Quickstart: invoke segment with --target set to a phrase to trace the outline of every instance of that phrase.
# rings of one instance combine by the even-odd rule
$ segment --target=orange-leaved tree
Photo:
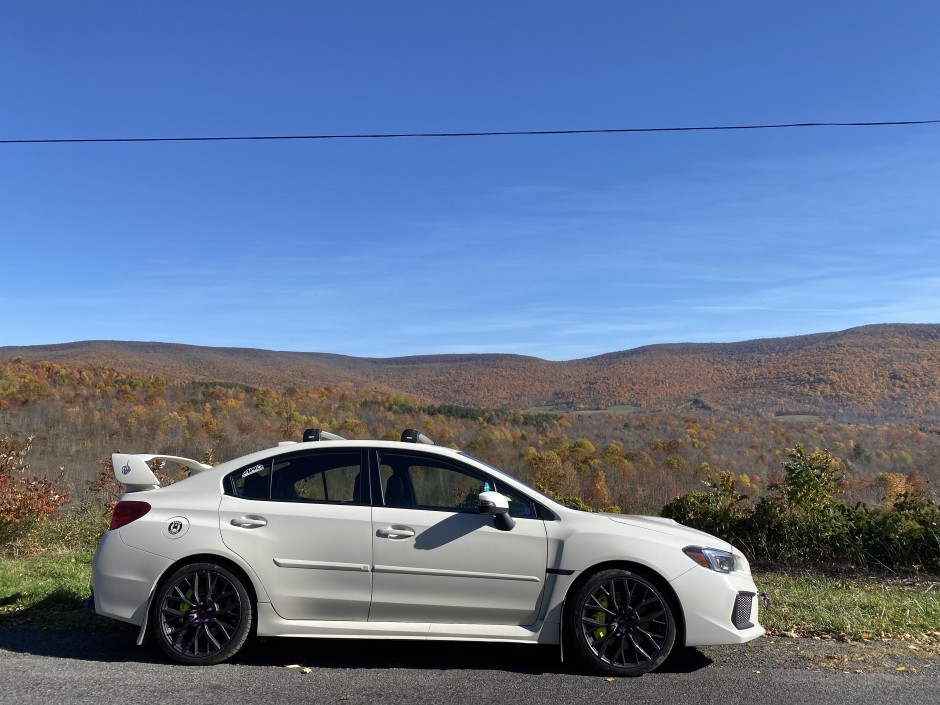
[[[32,445],[33,436],[29,436],[24,443],[9,437],[0,438],[0,545],[5,545],[19,533],[25,530],[28,526],[51,516],[68,500],[69,493],[63,486],[63,479],[29,475],[29,467],[27,457]]]

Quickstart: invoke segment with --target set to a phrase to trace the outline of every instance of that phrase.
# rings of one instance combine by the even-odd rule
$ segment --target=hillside
[[[885,324],[811,335],[721,344],[680,344],[656,345],[577,360],[557,362],[516,355],[480,354],[374,358],[359,358],[321,353],[285,352],[239,348],[214,348],[161,343],[90,341],[48,346],[0,347],[0,360],[16,358],[51,361],[74,366],[103,367],[131,374],[183,380],[232,382],[275,389],[322,387],[350,384],[357,388],[406,394],[424,402],[494,408],[552,407],[560,410],[628,405],[658,411],[692,406],[729,412],[813,413],[837,417],[891,420],[940,417],[940,325]]]

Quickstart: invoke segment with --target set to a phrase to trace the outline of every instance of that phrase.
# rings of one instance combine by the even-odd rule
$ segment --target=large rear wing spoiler
[[[202,472],[212,468],[212,466],[190,459],[176,456],[156,454],[129,454],[113,453],[112,458],[112,463],[115,479],[121,484],[125,486],[127,492],[135,492],[160,488],[160,483],[147,463],[155,459],[176,463],[185,467],[194,472]]]

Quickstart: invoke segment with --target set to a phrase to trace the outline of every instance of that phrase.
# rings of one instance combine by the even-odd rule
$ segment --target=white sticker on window
[[[241,476],[243,478],[261,471],[265,469],[266,466],[263,464],[259,464],[245,470]]]

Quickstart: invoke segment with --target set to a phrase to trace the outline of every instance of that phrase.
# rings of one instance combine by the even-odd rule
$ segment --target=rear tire
[[[672,607],[656,580],[642,573],[618,569],[595,572],[575,593],[566,616],[566,629],[581,659],[593,669],[609,675],[628,676],[640,675],[656,668],[667,658],[675,643],[676,627]]]
[[[242,578],[223,566],[214,563],[202,562],[182,566],[162,584],[153,602],[152,614],[153,634],[161,648],[174,662],[190,665],[210,665],[220,663],[234,656],[242,647],[250,635],[254,613],[252,602]]]

